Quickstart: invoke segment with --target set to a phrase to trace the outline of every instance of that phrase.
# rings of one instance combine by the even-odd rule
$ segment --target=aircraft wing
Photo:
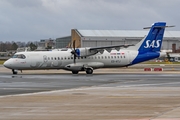
[[[88,50],[93,51],[97,51],[101,53],[103,53],[105,49],[106,50],[109,52],[111,52],[112,49],[116,49],[118,52],[120,49],[121,48],[126,48],[130,46],[135,46],[132,44],[126,44],[128,45],[124,44],[126,45],[117,45],[111,46],[97,47],[93,47]]]

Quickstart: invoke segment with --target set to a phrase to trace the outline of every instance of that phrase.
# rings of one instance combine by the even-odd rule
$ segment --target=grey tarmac
[[[134,67],[124,68],[103,69],[95,70],[93,75],[87,75],[83,72],[78,75],[72,75],[69,71],[57,70],[24,71],[16,75],[12,75],[11,71],[0,65],[0,120],[30,120],[34,119],[53,120],[92,120],[117,120],[121,119],[138,120],[180,120],[180,73],[178,70],[180,67],[176,66],[175,67],[171,66],[165,67],[163,72],[143,71],[143,68],[147,66],[145,65],[132,66]],[[178,69],[176,71],[172,68]]]

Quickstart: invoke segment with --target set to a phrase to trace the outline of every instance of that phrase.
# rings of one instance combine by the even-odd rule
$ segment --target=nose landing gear
[[[12,69],[12,73],[15,74],[19,73],[17,71],[17,70]]]

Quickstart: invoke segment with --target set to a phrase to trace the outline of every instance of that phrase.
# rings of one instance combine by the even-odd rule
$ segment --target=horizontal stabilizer
[[[166,28],[171,27],[175,27],[175,25],[171,25],[173,26],[154,26],[154,28]],[[152,27],[144,27],[146,28],[142,28],[145,29],[150,29]]]

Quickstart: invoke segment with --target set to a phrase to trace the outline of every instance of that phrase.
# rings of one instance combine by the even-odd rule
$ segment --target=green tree
[[[29,46],[31,51],[33,51],[37,49],[37,46],[31,42]]]
[[[15,42],[14,42],[11,47],[12,50],[17,50],[18,46]]]

